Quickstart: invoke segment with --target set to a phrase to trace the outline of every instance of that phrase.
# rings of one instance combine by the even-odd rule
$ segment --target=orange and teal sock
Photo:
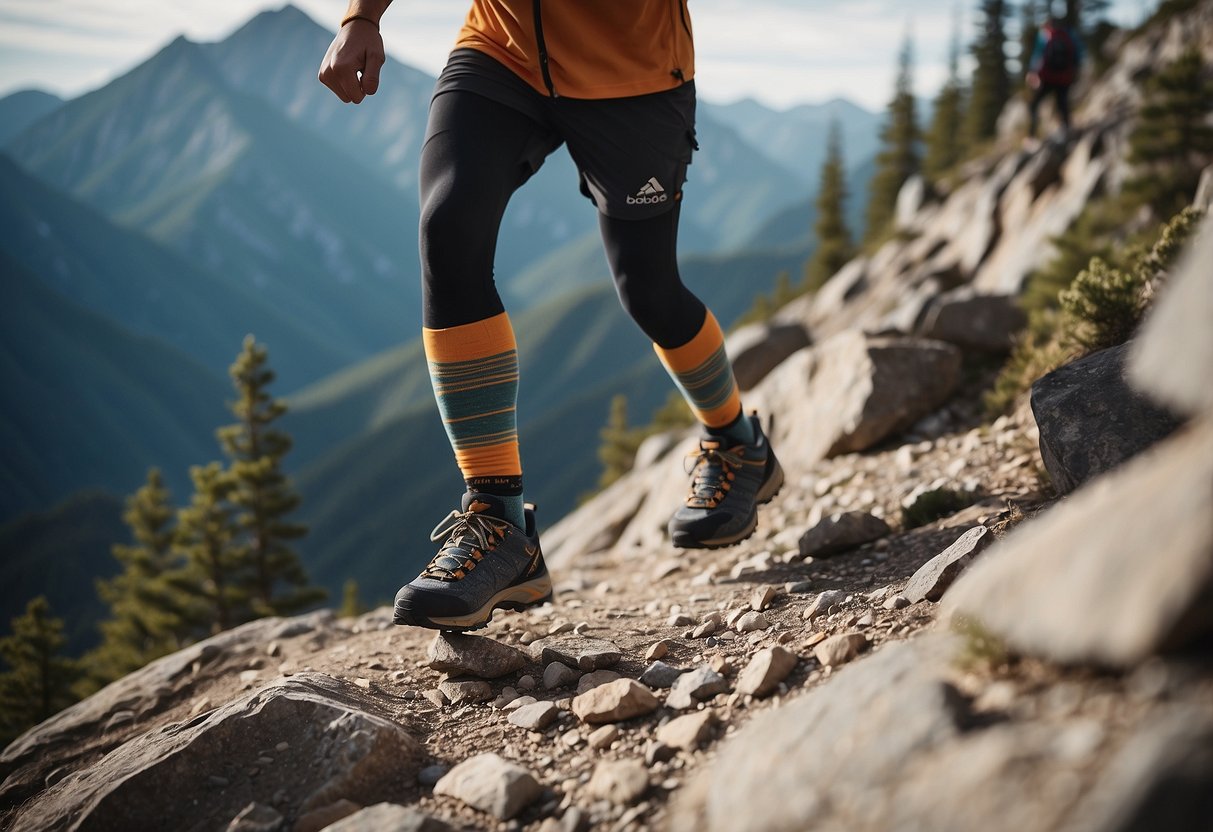
[[[657,354],[694,413],[711,435],[720,437],[728,445],[753,444],[757,439],[751,422],[743,413],[737,384],[725,350],[723,332],[711,312],[707,311],[704,322],[699,331],[690,341],[680,347],[666,348],[653,344]]]
[[[524,503],[516,415],[519,372],[514,333],[507,314],[502,313],[480,321],[443,329],[423,328],[423,342],[434,392],[447,434],[469,491],[494,495],[502,506],[502,519],[525,529]]]

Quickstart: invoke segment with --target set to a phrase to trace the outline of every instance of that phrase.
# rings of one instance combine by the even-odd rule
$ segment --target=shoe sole
[[[776,459],[776,465],[771,477],[765,482],[756,496],[754,510],[742,530],[730,536],[705,540],[697,540],[687,532],[677,532],[671,537],[674,547],[688,549],[717,549],[732,546],[749,538],[757,530],[758,507],[772,501],[781,490],[784,483],[784,473],[781,464]]]
[[[548,574],[539,578],[509,587],[497,593],[482,607],[463,616],[447,617],[429,617],[421,615],[406,607],[397,606],[394,611],[394,623],[398,625],[410,625],[450,632],[464,632],[481,629],[491,622],[494,610],[501,609],[520,611],[551,601],[553,597],[552,583]]]

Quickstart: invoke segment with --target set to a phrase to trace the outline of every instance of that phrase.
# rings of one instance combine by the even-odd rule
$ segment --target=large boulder
[[[954,585],[942,601],[949,616],[973,619],[1015,651],[1063,663],[1129,667],[1156,653],[1185,646],[1213,634],[1213,456],[1213,419],[1204,419],[1109,474],[1094,481],[1031,523],[1022,525],[986,553]]]
[[[1199,708],[1180,706],[1157,713],[1138,727],[1122,746],[1096,785],[1076,809],[1066,832],[1144,832],[1148,830],[1208,830],[1213,822],[1213,759],[1213,718]]]
[[[185,722],[170,724],[133,738],[88,767],[72,774],[25,804],[11,829],[33,831],[53,828],[126,829],[215,829],[223,827],[251,802],[273,804],[290,823],[303,815],[346,799],[360,805],[407,798],[407,788],[415,778],[423,752],[411,734],[351,684],[314,672],[278,680],[222,707]]]
[[[788,356],[809,345],[810,339],[805,327],[798,323],[755,323],[740,328],[727,337],[725,346],[739,387],[743,391],[752,388]]]
[[[1015,337],[1026,324],[1026,316],[1013,297],[1009,295],[979,293],[968,286],[939,295],[926,311],[917,333],[923,337],[952,343],[962,347],[991,352],[1006,353],[1013,347]]]
[[[886,792],[913,764],[914,756],[958,736],[965,717],[964,705],[941,670],[955,645],[950,640],[926,641],[889,647],[869,659],[843,668],[829,683],[784,706],[757,717],[723,744],[716,759],[704,767],[676,800],[670,827],[677,832],[732,832],[741,817],[750,832],[780,832],[805,829],[869,828],[874,815],[881,810]]]
[[[864,450],[910,425],[946,402],[959,380],[960,352],[950,345],[920,339],[870,336],[851,330],[798,353],[783,363],[755,391],[755,398],[774,418],[773,446],[783,462],[806,467],[827,456]]]
[[[1055,370],[1035,382],[1031,391],[1031,407],[1039,428],[1041,457],[1057,491],[1062,494],[1069,493],[1090,479],[1114,468],[1174,431],[1180,420],[1128,386],[1125,377],[1125,361],[1131,345],[1123,344],[1091,355]]]
[[[208,679],[224,677],[247,668],[250,655],[264,655],[266,645],[278,640],[324,635],[334,617],[331,609],[292,618],[267,618],[249,622],[156,660],[118,680],[24,733],[0,753],[0,804],[19,804],[43,788],[49,776],[61,776],[106,754],[136,734],[168,721],[170,711],[193,698],[200,684]]]

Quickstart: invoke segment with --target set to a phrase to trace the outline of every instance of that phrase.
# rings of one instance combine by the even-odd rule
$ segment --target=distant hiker
[[[646,336],[704,428],[691,469],[691,491],[668,524],[675,547],[712,548],[734,544],[754,532],[757,506],[776,495],[784,476],[756,415],[744,414],[717,319],[681,281],[675,258],[682,185],[695,146],[694,48],[686,0],[639,3],[475,0],[434,91],[420,165],[420,249],[423,271],[423,342],[438,406],[467,488],[460,505],[431,534],[441,547],[420,576],[398,591],[394,622],[460,632],[486,625],[495,608],[521,609],[551,599],[551,583],[540,550],[533,507],[524,504],[516,413],[518,366],[514,331],[493,281],[494,252],[504,210],[512,193],[529,179],[552,151],[565,143],[579,171],[581,192],[598,208],[601,235],[621,302]],[[342,101],[358,103],[377,90],[384,51],[378,23],[391,0],[352,0],[318,76]]]
[[[1080,39],[1070,27],[1065,26],[1057,16],[1050,14],[1037,36],[1027,75],[1028,84],[1035,91],[1030,104],[1030,119],[1029,136],[1035,138],[1038,126],[1039,107],[1047,96],[1054,95],[1058,113],[1065,131],[1069,131],[1071,123],[1069,94],[1070,88],[1077,76],[1083,57],[1083,47]]]

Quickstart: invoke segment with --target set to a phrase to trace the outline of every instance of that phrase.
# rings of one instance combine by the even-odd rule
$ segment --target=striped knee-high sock
[[[423,341],[436,400],[459,467],[469,490],[492,494],[501,500],[508,516],[501,518],[524,528],[521,466],[517,433],[516,408],[519,373],[515,337],[508,315],[502,313],[477,322],[443,329],[423,328]]]
[[[654,348],[668,372],[698,419],[711,433],[726,436],[736,442],[748,444],[756,441],[751,424],[743,415],[738,387],[725,351],[723,332],[710,309],[699,331],[687,344],[673,348],[664,348],[654,343]]]

